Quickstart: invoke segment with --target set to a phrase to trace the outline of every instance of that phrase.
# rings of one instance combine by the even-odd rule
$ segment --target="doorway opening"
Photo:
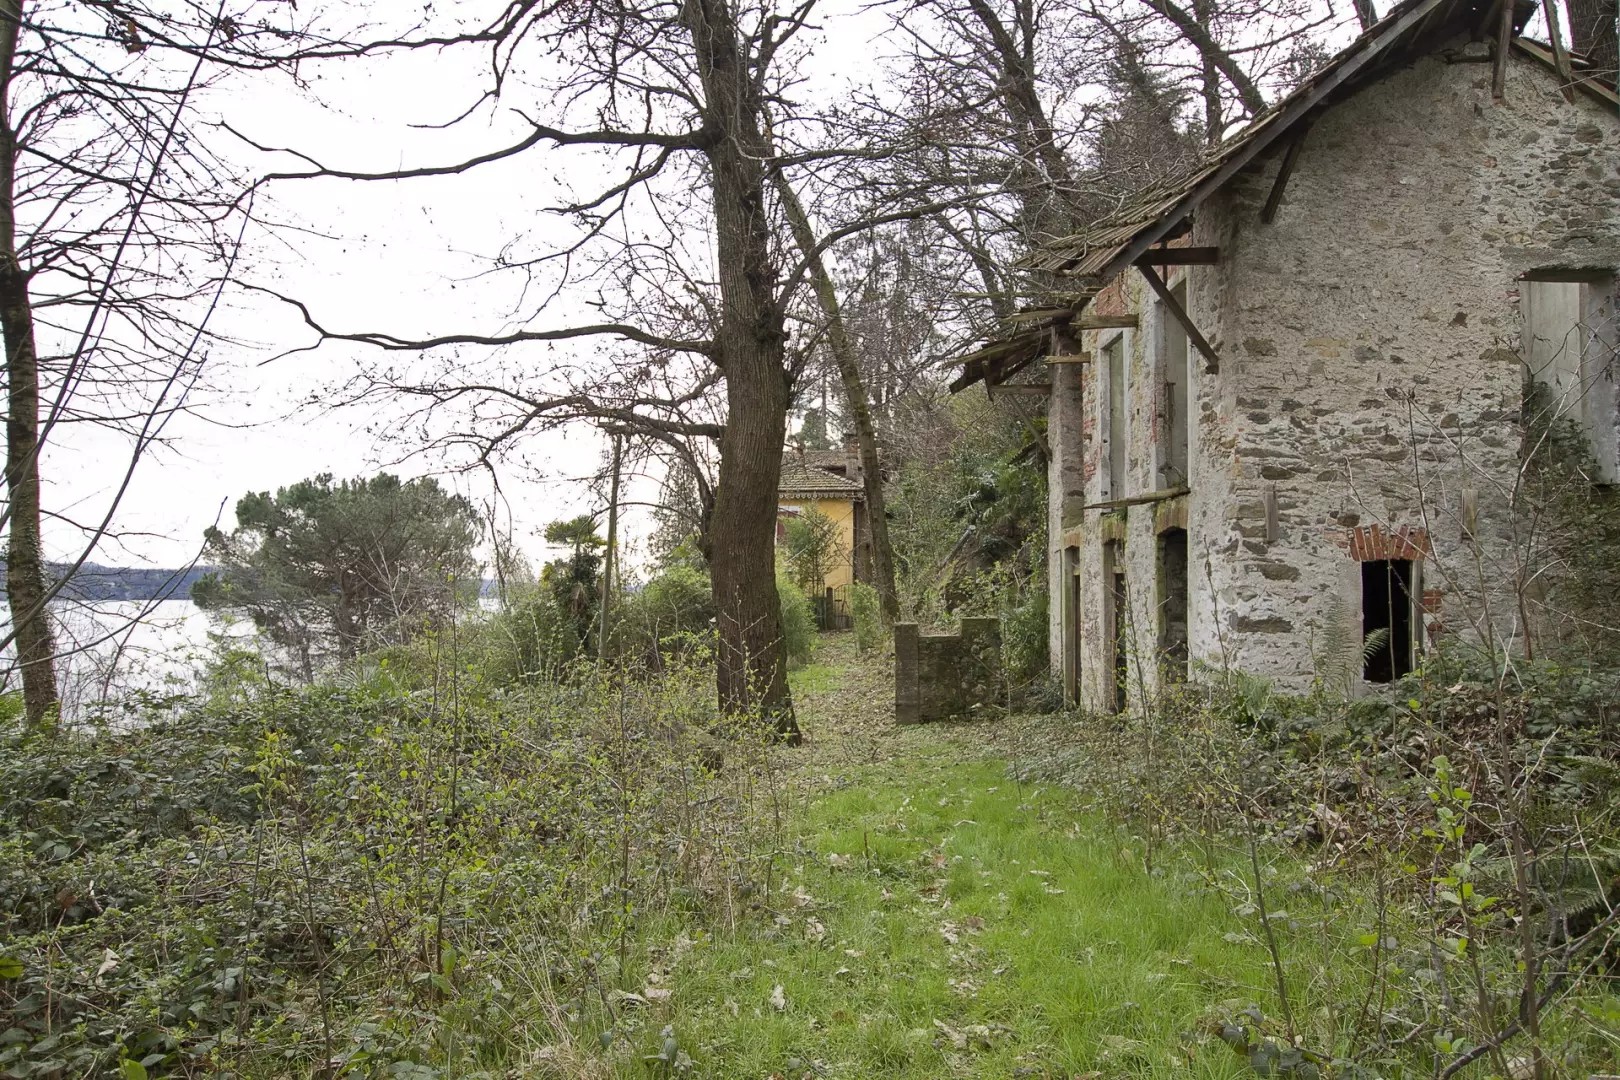
[[[1185,529],[1171,528],[1158,536],[1158,557],[1159,613],[1158,640],[1161,677],[1167,683],[1186,682],[1188,675],[1189,649],[1189,603],[1188,536]]]
[[[1118,714],[1125,711],[1127,703],[1128,675],[1128,594],[1126,584],[1123,543],[1119,541],[1106,541],[1103,551],[1103,579],[1105,604],[1105,634],[1110,646],[1111,685],[1106,701],[1108,711]]]

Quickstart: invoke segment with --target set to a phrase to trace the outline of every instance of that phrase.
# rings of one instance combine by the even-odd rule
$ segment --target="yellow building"
[[[869,539],[866,534],[864,487],[859,481],[840,474],[832,469],[809,463],[798,455],[790,455],[783,463],[779,492],[778,543],[784,539],[786,522],[807,512],[812,508],[832,521],[837,527],[835,551],[819,591],[823,595],[831,593],[841,605],[846,588],[853,581],[867,579]]]

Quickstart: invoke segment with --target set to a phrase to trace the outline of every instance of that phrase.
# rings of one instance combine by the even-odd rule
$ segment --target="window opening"
[[[1118,334],[1104,348],[1104,366],[1107,372],[1108,392],[1107,402],[1108,478],[1108,499],[1125,498],[1125,474],[1127,454],[1126,407],[1126,366],[1123,334]]]
[[[1079,572],[1080,548],[1071,546],[1063,549],[1061,581],[1063,614],[1061,636],[1065,698],[1072,703],[1078,703],[1081,680],[1081,580]]]
[[[1189,340],[1183,325],[1171,312],[1168,304],[1161,301],[1156,306],[1158,347],[1162,402],[1160,420],[1163,426],[1160,433],[1160,462],[1161,486],[1167,488],[1187,484],[1189,475],[1188,466],[1190,410]],[[1187,285],[1183,280],[1170,291],[1183,309],[1187,311]]]
[[[1105,630],[1111,653],[1111,687],[1107,700],[1108,711],[1121,714],[1126,709],[1128,681],[1128,598],[1124,562],[1124,545],[1118,541],[1107,541],[1104,546],[1104,585],[1107,608]]]
[[[1412,560],[1370,560],[1361,563],[1362,589],[1364,678],[1372,683],[1389,683],[1410,673],[1414,666],[1414,648],[1416,641],[1415,566]]]
[[[1596,272],[1584,280],[1527,280],[1522,283],[1523,345],[1527,378],[1525,402],[1541,415],[1526,415],[1526,421],[1540,426],[1563,421],[1582,436],[1594,459],[1596,483],[1620,483],[1620,388],[1617,384],[1617,352],[1620,348],[1620,321],[1616,314],[1616,276]]]

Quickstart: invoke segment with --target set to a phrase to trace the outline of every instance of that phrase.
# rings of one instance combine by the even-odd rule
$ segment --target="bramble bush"
[[[1254,871],[1247,880],[1209,878],[1253,924],[1256,944],[1275,943],[1266,920],[1285,918],[1291,894],[1331,898],[1333,918],[1323,925],[1320,949],[1273,952],[1283,1016],[1230,1018],[1231,1043],[1260,1070],[1278,1074],[1274,1057],[1293,1046],[1304,1076],[1584,1076],[1613,1058],[1620,1008],[1608,974],[1620,936],[1620,851],[1612,842],[1620,816],[1620,737],[1610,720],[1620,702],[1620,674],[1519,660],[1506,664],[1461,651],[1430,655],[1424,668],[1378,695],[1354,698],[1322,688],[1308,695],[1282,695],[1263,679],[1212,670],[1126,715],[1069,715],[1036,725],[1018,766],[1025,777],[1057,779],[1080,789],[1125,834],[1124,846],[1158,874],[1170,844],[1209,853],[1249,851]]]
[[[773,797],[762,742],[728,741],[724,776],[714,774],[712,671],[672,663],[656,678],[622,679],[578,669],[566,678],[498,684],[475,670],[477,633],[443,633],[415,644],[410,678],[382,658],[341,685],[289,690],[254,685],[122,726],[29,738],[13,722],[0,739],[0,1076],[32,1079],[65,1076],[413,1076],[540,1075],[585,1046],[599,1061],[632,1060],[658,1042],[627,995],[642,988],[637,928],[675,911],[732,920],[756,900],[775,864],[778,839],[752,803]]]

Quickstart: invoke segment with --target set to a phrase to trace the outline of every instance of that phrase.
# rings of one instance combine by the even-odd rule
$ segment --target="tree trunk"
[[[1617,0],[1567,0],[1572,46],[1575,51],[1585,54],[1599,74],[1613,79],[1620,60],[1620,40],[1617,35]]]
[[[20,0],[0,0],[0,325],[6,350],[7,426],[6,482],[9,502],[6,584],[23,686],[26,721],[31,728],[40,729],[53,725],[59,709],[54,664],[55,648],[46,605],[47,590],[41,545],[41,505],[39,417],[40,387],[33,312],[28,291],[29,281],[19,262],[16,245],[15,176],[18,146],[10,115],[10,89],[22,12]]]
[[[844,394],[859,446],[866,500],[868,526],[872,540],[872,569],[885,617],[891,624],[900,617],[892,546],[888,529],[874,422],[866,388],[862,380],[853,343],[849,339],[835,285],[816,246],[817,240],[802,204],[785,175],[778,170],[774,175],[775,184],[795,241],[809,264],[811,281],[827,324],[827,340],[840,374]]]
[[[685,7],[705,98],[705,122],[711,136],[705,152],[710,166],[720,298],[720,323],[715,339],[718,364],[726,378],[727,410],[707,553],[718,620],[717,686],[720,708],[732,716],[751,715],[773,723],[781,736],[796,744],[800,739],[788,686],[775,575],[775,530],[781,462],[791,388],[785,362],[786,330],[777,301],[778,284],[765,198],[768,145],[762,134],[763,105],[741,50],[729,0],[693,0]]]
[[[1212,147],[1218,145],[1222,140],[1224,129],[1220,76],[1210,55],[1206,52],[1201,54],[1201,86],[1205,117],[1205,143]],[[1194,16],[1198,24],[1208,33],[1212,20],[1212,0],[1194,0]]]

